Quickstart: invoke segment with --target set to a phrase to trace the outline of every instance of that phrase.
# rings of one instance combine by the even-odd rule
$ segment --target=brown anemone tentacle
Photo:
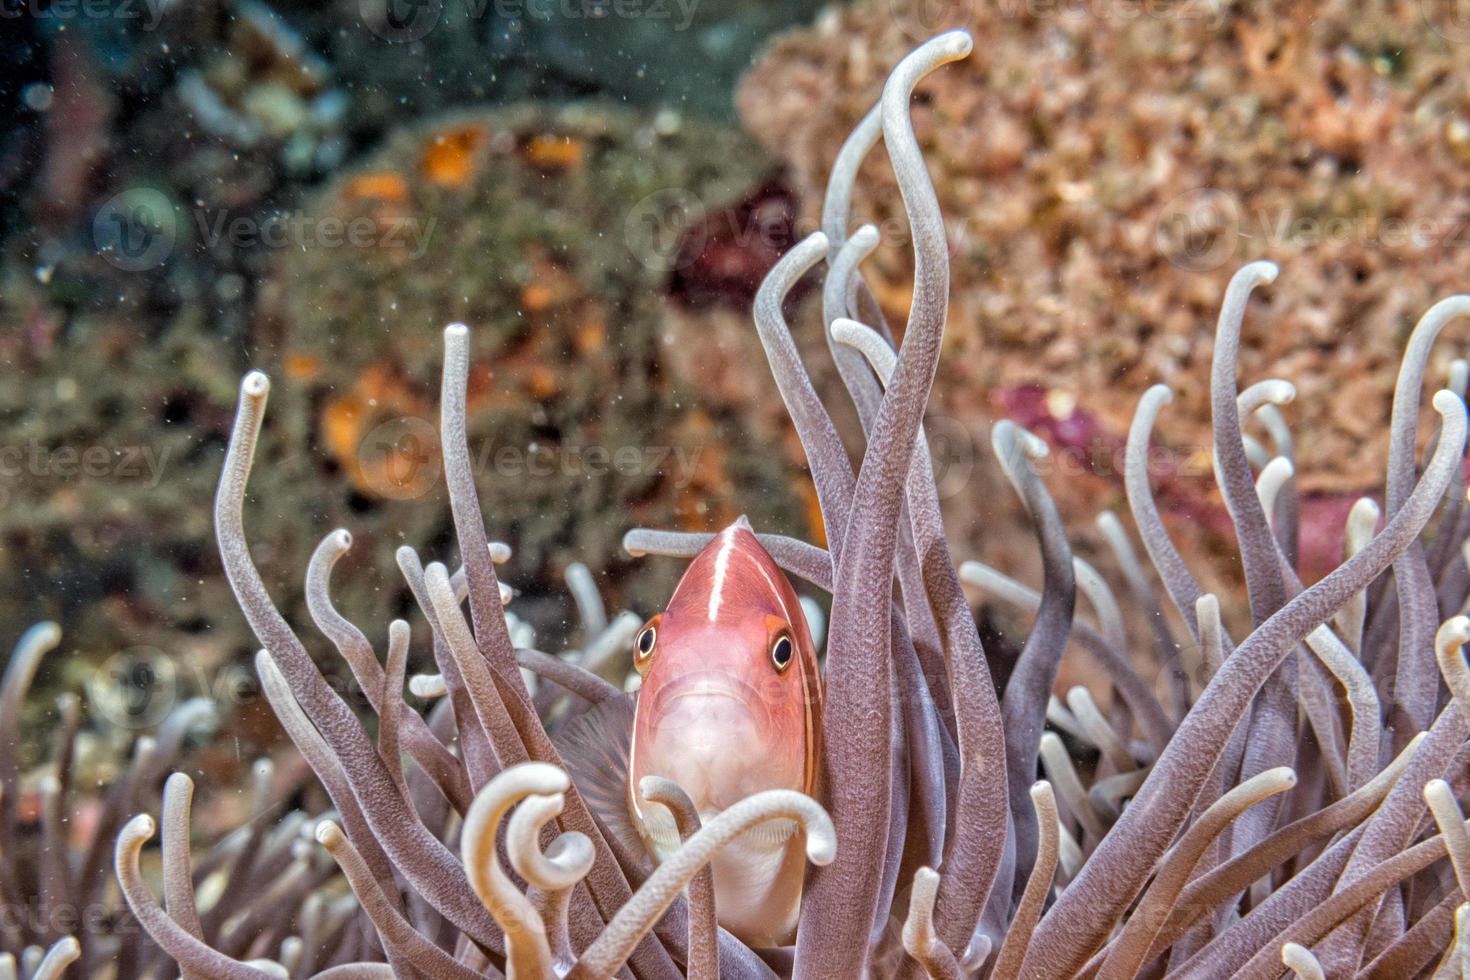
[[[379,703],[389,709],[380,715],[378,738],[378,751],[394,780],[419,811],[418,801],[413,797],[404,775],[400,750],[402,741],[399,720],[404,716],[422,717],[407,708],[402,695],[406,681],[407,657],[410,640],[410,626],[405,620],[395,619],[390,624],[388,649],[382,674]],[[438,744],[442,745],[427,727],[427,722],[422,730]],[[463,779],[463,768],[456,761],[455,768]]]
[[[783,570],[829,593],[833,587],[831,554],[820,547],[787,536],[757,533],[757,540]],[[635,528],[625,534],[622,544],[625,551],[635,557],[653,554],[674,557],[695,557],[716,535],[706,532],[680,532]]]
[[[548,795],[534,794],[523,799],[510,816],[505,837],[506,851],[512,867],[535,890],[527,892],[546,926],[547,938],[555,973],[561,975],[570,970],[575,960],[568,927],[568,914],[573,890],[590,870],[596,856],[591,840],[576,831],[555,837],[543,854],[538,841],[544,829],[565,807],[565,794],[557,793]]]
[[[935,701],[953,722],[960,762],[950,813],[941,810],[937,817],[947,845],[942,860],[947,874],[939,879],[938,919],[946,948],[966,950],[955,941],[960,929],[949,926],[952,920],[964,921],[980,912],[968,906],[976,897],[983,902],[990,883],[1014,858],[1014,843],[995,832],[1007,822],[1009,805],[996,770],[1006,758],[1006,735],[987,660],[945,538],[932,460],[921,428],[906,479],[906,501],[914,545],[918,550],[925,590],[943,638],[945,678],[934,679]],[[831,326],[834,339],[861,352],[886,390],[897,366],[895,354],[875,330],[853,320],[841,320]],[[1008,907],[1011,889],[1008,884],[995,899]],[[933,767],[935,759],[914,754],[916,764]],[[926,711],[921,721],[931,727],[934,721]]]
[[[1370,962],[1358,975],[1363,980],[1398,980],[1403,977],[1417,977],[1440,957],[1455,937],[1456,925],[1456,911],[1463,899],[1457,891],[1444,897],[1434,908],[1424,915]]]
[[[1149,624],[1155,639],[1157,657],[1170,694],[1170,707],[1174,717],[1182,717],[1187,711],[1192,698],[1189,683],[1189,672],[1180,656],[1182,648],[1165,617],[1158,593],[1144,567],[1120,518],[1113,511],[1104,511],[1096,518],[1096,526],[1105,539],[1129,587],[1129,592]]]
[[[32,626],[24,632],[12,651],[0,684],[0,745],[13,746],[19,745],[22,707],[43,656],[60,644],[61,630],[56,623],[44,622]],[[19,908],[27,905],[31,898],[17,891],[20,880],[10,845],[16,838],[17,805],[21,795],[19,779],[19,754],[8,750],[0,753],[0,834],[4,837],[0,850],[0,895],[4,896],[4,905]],[[16,948],[40,938],[7,915],[0,924],[8,944]]]
[[[1194,799],[1214,766],[1225,740],[1266,678],[1308,633],[1327,620],[1349,597],[1383,572],[1418,536],[1436,508],[1464,451],[1466,423],[1464,403],[1447,392],[1435,395],[1434,406],[1443,418],[1444,438],[1404,507],[1364,550],[1292,600],[1258,628],[1224,662],[1159,759],[1143,789],[1040,925],[1035,939],[1039,965],[1049,974],[1077,969],[1100,943],[1107,926],[1142,884],[1150,869],[1172,842],[1188,812],[1177,801]]]
[[[774,820],[794,820],[800,825],[808,861],[819,866],[830,864],[838,848],[834,825],[820,805],[803,794],[786,790],[768,790],[753,794],[726,808],[659,865],[592,945],[582,953],[568,980],[589,980],[613,975],[627,959],[634,946],[701,869],[728,843],[757,825]]]
[[[326,535],[315,550],[308,565],[305,592],[309,612],[318,629],[331,641],[348,665],[374,711],[384,717],[385,703],[381,697],[385,677],[369,640],[360,630],[337,611],[331,599],[330,578],[333,567],[351,547],[352,537],[346,529],[339,529]],[[393,724],[400,726],[404,745],[413,757],[443,790],[457,811],[464,813],[472,794],[462,766],[442,743],[429,732],[422,718],[402,704],[401,696],[395,703]]]
[[[1052,690],[1075,612],[1076,582],[1071,550],[1054,502],[1030,462],[1046,457],[1048,450],[1043,441],[1005,419],[992,428],[992,445],[1004,472],[1022,500],[1033,523],[1042,555],[1043,585],[1038,613],[1007,683],[1001,705],[1006,745],[1006,770],[1015,843],[1017,883],[1025,880],[1036,855],[1038,833],[1029,794],[1034,775],[1048,696]]]
[[[1405,711],[1414,732],[1428,728],[1435,712],[1437,679],[1433,671],[1425,671],[1420,657],[1427,655],[1439,618],[1430,572],[1422,545],[1416,542],[1394,567],[1399,621],[1399,658],[1394,691],[1397,704]],[[1422,389],[1430,354],[1442,330],[1453,320],[1470,315],[1470,296],[1459,295],[1439,301],[1423,314],[1409,338],[1396,380],[1390,423],[1390,440],[1385,489],[1385,513],[1391,520],[1406,501],[1414,479],[1416,434]]]
[[[323,737],[309,719],[276,661],[264,650],[256,654],[256,666],[261,688],[283,728],[316,774],[349,832],[356,837],[358,848],[377,881],[388,882],[394,881],[394,865],[371,827],[363,807],[353,792],[339,757],[333,754]],[[248,854],[241,857],[248,862]],[[237,874],[241,862],[237,860]]]
[[[1322,965],[1310,950],[1293,942],[1286,942],[1280,949],[1280,957],[1282,964],[1289,968],[1298,980],[1326,980]]]
[[[250,555],[243,528],[243,506],[246,486],[270,385],[264,374],[253,372],[242,381],[239,408],[216,498],[215,521],[220,553],[229,580],[249,624],[289,683],[295,696],[341,762],[354,795],[373,800],[363,815],[383,848],[414,889],[478,943],[489,944],[497,931],[491,918],[475,899],[461,867],[446,846],[423,826],[409,803],[402,798],[361,724],[328,684],[269,596]]]
[[[480,724],[458,665],[437,625],[437,617],[425,583],[425,570],[418,553],[410,546],[400,546],[395,555],[397,564],[419,609],[423,612],[433,635],[434,658],[453,713],[454,724],[471,787],[477,791],[489,782],[499,770],[489,738]]]
[[[1405,848],[1416,832],[1426,808],[1422,793],[1424,784],[1447,773],[1450,762],[1470,734],[1463,695],[1470,695],[1470,672],[1460,651],[1470,639],[1470,620],[1458,616],[1442,624],[1434,640],[1435,655],[1453,698],[1429,728],[1428,735],[1411,758],[1403,778],[1393,786],[1382,804],[1366,822],[1365,833],[1346,866],[1335,890],[1341,892],[1360,876]],[[1361,945],[1373,920],[1371,908],[1328,940],[1324,952],[1333,962],[1358,955],[1353,943]]]
[[[498,695],[493,675],[495,668],[488,657],[483,655],[455,598],[447,569],[442,563],[432,562],[425,569],[425,587],[433,607],[435,627],[455,660],[476,716],[488,739],[501,771],[529,760],[529,756],[521,735],[509,717],[506,707]]]
[[[1241,436],[1236,375],[1242,324],[1252,290],[1274,281],[1279,271],[1273,262],[1258,261],[1247,264],[1232,276],[1218,317],[1211,371],[1211,397],[1215,476],[1236,531],[1253,621],[1258,626],[1280,609],[1295,591],[1283,570],[1277,539],[1252,479],[1251,468]],[[1296,764],[1297,680],[1294,660],[1284,660],[1262,687],[1251,709],[1239,777],[1243,781],[1269,769]],[[1231,832],[1231,845],[1237,854],[1265,838],[1277,819],[1281,799],[1271,799],[1241,815]]]
[[[29,980],[61,980],[69,965],[81,958],[81,948],[77,938],[69,935],[56,940],[47,950],[44,956],[31,974]]]
[[[1174,733],[1174,724],[1170,721],[1146,680],[1140,676],[1125,651],[1112,646],[1089,622],[1074,618],[1070,639],[1092,656],[1112,680],[1153,748],[1159,752]],[[1040,606],[1041,593],[984,564],[973,560],[962,562],[958,574],[962,581],[1002,601],[1033,612]]]
[[[687,980],[717,980],[720,974],[719,968],[713,875],[708,867],[695,874],[688,887],[688,927]],[[643,778],[641,787],[643,799],[666,806],[673,815],[677,831],[684,843],[701,829],[701,820],[693,802],[675,781],[661,777],[651,776]]]
[[[1150,962],[1183,935],[1187,928],[1207,912],[1303,851],[1314,842],[1324,840],[1358,823],[1376,808],[1405,769],[1412,752],[1423,739],[1422,734],[1369,783],[1335,803],[1278,830],[1254,848],[1195,877],[1182,891],[1166,922],[1155,937],[1144,962]]]
[[[1234,975],[1242,980],[1268,980],[1277,974],[1271,973],[1281,943],[1293,942],[1306,946],[1313,946],[1349,916],[1379,899],[1386,890],[1444,857],[1446,853],[1445,841],[1442,835],[1436,835],[1378,864],[1294,922],[1254,956]]]
[[[904,949],[921,967],[929,980],[961,980],[962,973],[960,964],[953,953],[936,934],[934,929],[933,914],[941,876],[931,868],[924,867],[915,872],[910,893],[909,910],[903,926],[902,937]]]
[[[1033,784],[1030,794],[1039,831],[1038,854],[1015,912],[1010,922],[992,970],[993,980],[1014,980],[1024,974],[1024,963],[1031,935],[1052,889],[1059,855],[1059,823],[1055,798],[1050,782],[1041,780]]]
[[[162,814],[162,853],[164,904],[167,913],[184,931],[203,942],[204,934],[195,902],[189,846],[193,782],[185,773],[173,773],[165,783]],[[203,976],[190,971],[183,971],[184,980],[203,980]]]
[[[410,965],[411,969],[435,980],[471,980],[481,975],[459,963],[454,958],[414,929],[384,892],[365,862],[339,826],[330,820],[323,820],[315,828],[315,838],[334,858],[380,938],[390,962]]]
[[[1277,555],[1277,545],[1254,485],[1241,434],[1236,375],[1242,323],[1252,290],[1274,281],[1279,271],[1273,262],[1258,261],[1247,264],[1232,276],[1218,317],[1211,371],[1211,398],[1216,478],[1237,533],[1253,618],[1258,626],[1284,605],[1288,596]]]
[[[824,234],[815,232],[789,250],[764,279],[754,300],[753,319],[778,389],[805,452],[821,510],[827,540],[834,564],[840,560],[844,530],[847,526],[856,482],[847,453],[827,410],[815,392],[781,308],[794,284],[827,256],[828,242]]]
[[[1424,785],[1424,798],[1445,841],[1455,879],[1462,896],[1470,896],[1470,846],[1470,834],[1465,825],[1465,817],[1448,782],[1442,779],[1434,779]]]
[[[877,902],[888,869],[873,866],[872,855],[886,853],[892,827],[891,798],[894,780],[884,743],[891,726],[889,603],[873,601],[891,590],[907,472],[937,364],[948,301],[948,248],[935,194],[913,136],[907,110],[913,89],[921,77],[941,64],[966,56],[972,44],[968,34],[954,31],[927,42],[900,62],[886,84],[882,100],[885,140],[910,220],[915,257],[915,289],[904,344],[865,451],[836,571],[827,659],[827,687],[823,725],[832,818],[844,843],[834,863],[811,874],[797,940],[797,976],[853,976],[861,973],[868,959],[867,944],[830,942],[831,935],[867,936],[888,914]],[[967,946],[974,923],[958,923],[958,947]],[[941,921],[941,937],[952,937]],[[986,882],[971,883],[988,893]],[[974,896],[977,908],[986,896]]]
[[[1245,781],[1220,797],[1186,830],[1178,842],[1162,860],[1152,882],[1127,920],[1097,974],[1098,980],[1124,980],[1135,975],[1144,965],[1149,947],[1202,855],[1219,834],[1248,809],[1295,786],[1298,778],[1293,770],[1283,767],[1262,773]]]
[[[596,674],[589,671],[580,665],[538,650],[527,648],[516,648],[517,664],[542,678],[556,684],[594,704],[626,696],[624,692]]]
[[[477,492],[468,441],[466,404],[469,369],[469,327],[457,322],[444,329],[444,360],[441,384],[440,439],[445,481],[454,525],[469,588],[468,598],[475,644],[498,674],[525,695],[525,684],[515,662],[513,645],[506,626],[500,585],[494,567]]]
[[[154,940],[185,970],[216,980],[272,980],[271,974],[219,953],[178,925],[158,904],[143,882],[139,862],[139,854],[144,843],[153,836],[155,826],[152,817],[139,814],[126,824],[116,843],[115,856],[116,872],[124,897],[137,920]]]

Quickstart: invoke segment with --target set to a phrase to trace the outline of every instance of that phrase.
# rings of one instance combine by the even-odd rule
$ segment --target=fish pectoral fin
[[[553,736],[553,743],[561,756],[569,775],[610,845],[620,857],[637,861],[646,873],[651,867],[644,844],[628,813],[627,802],[627,771],[634,715],[634,697],[630,695],[605,701],[567,720]]]

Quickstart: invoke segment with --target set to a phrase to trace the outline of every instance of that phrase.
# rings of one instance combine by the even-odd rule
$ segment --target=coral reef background
[[[946,356],[931,413],[953,418],[1012,417],[1077,460],[1054,489],[1069,523],[1121,498],[1121,446],[1138,396],[1152,382],[1176,388],[1178,425],[1161,454],[1162,502],[1191,549],[1228,553],[1225,512],[1209,484],[1207,378],[1215,300],[1238,263],[1263,258],[1278,262],[1289,291],[1270,298],[1272,328],[1246,332],[1240,362],[1247,378],[1269,371],[1296,380],[1298,397],[1287,413],[1300,432],[1304,565],[1314,577],[1338,561],[1345,510],[1381,469],[1387,444],[1371,436],[1387,415],[1395,363],[1416,317],[1435,297],[1463,288],[1470,266],[1470,48],[1452,7],[1434,2],[1081,4],[925,3],[897,0],[827,9],[814,26],[778,39],[744,79],[737,99],[745,125],[787,168],[809,226],[817,219],[821,187],[843,138],[872,102],[889,68],[918,39],[951,25],[971,29],[978,41],[975,57],[936,80],[915,116],[947,222],[955,275]],[[886,162],[870,159],[859,182],[859,207],[886,232],[870,278],[888,313],[905,308],[912,274]],[[995,548],[990,529],[1006,521],[967,493],[951,499],[950,528],[980,548]],[[1447,353],[1430,370],[1443,378]]]

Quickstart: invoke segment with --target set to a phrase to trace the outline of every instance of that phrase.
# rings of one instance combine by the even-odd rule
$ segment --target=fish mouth
[[[675,711],[680,702],[690,699],[711,700],[725,699],[735,702],[753,715],[765,714],[766,696],[758,687],[725,671],[704,670],[685,673],[663,684],[655,694],[650,706],[657,716],[664,717],[670,712]]]

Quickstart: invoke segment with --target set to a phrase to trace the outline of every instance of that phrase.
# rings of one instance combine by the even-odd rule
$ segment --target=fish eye
[[[784,673],[789,666],[794,656],[794,645],[789,635],[783,633],[774,643],[771,649],[771,655],[772,661],[778,673]]]
[[[634,666],[641,674],[647,670],[657,643],[657,625],[651,621],[640,631],[635,640],[634,659]]]

